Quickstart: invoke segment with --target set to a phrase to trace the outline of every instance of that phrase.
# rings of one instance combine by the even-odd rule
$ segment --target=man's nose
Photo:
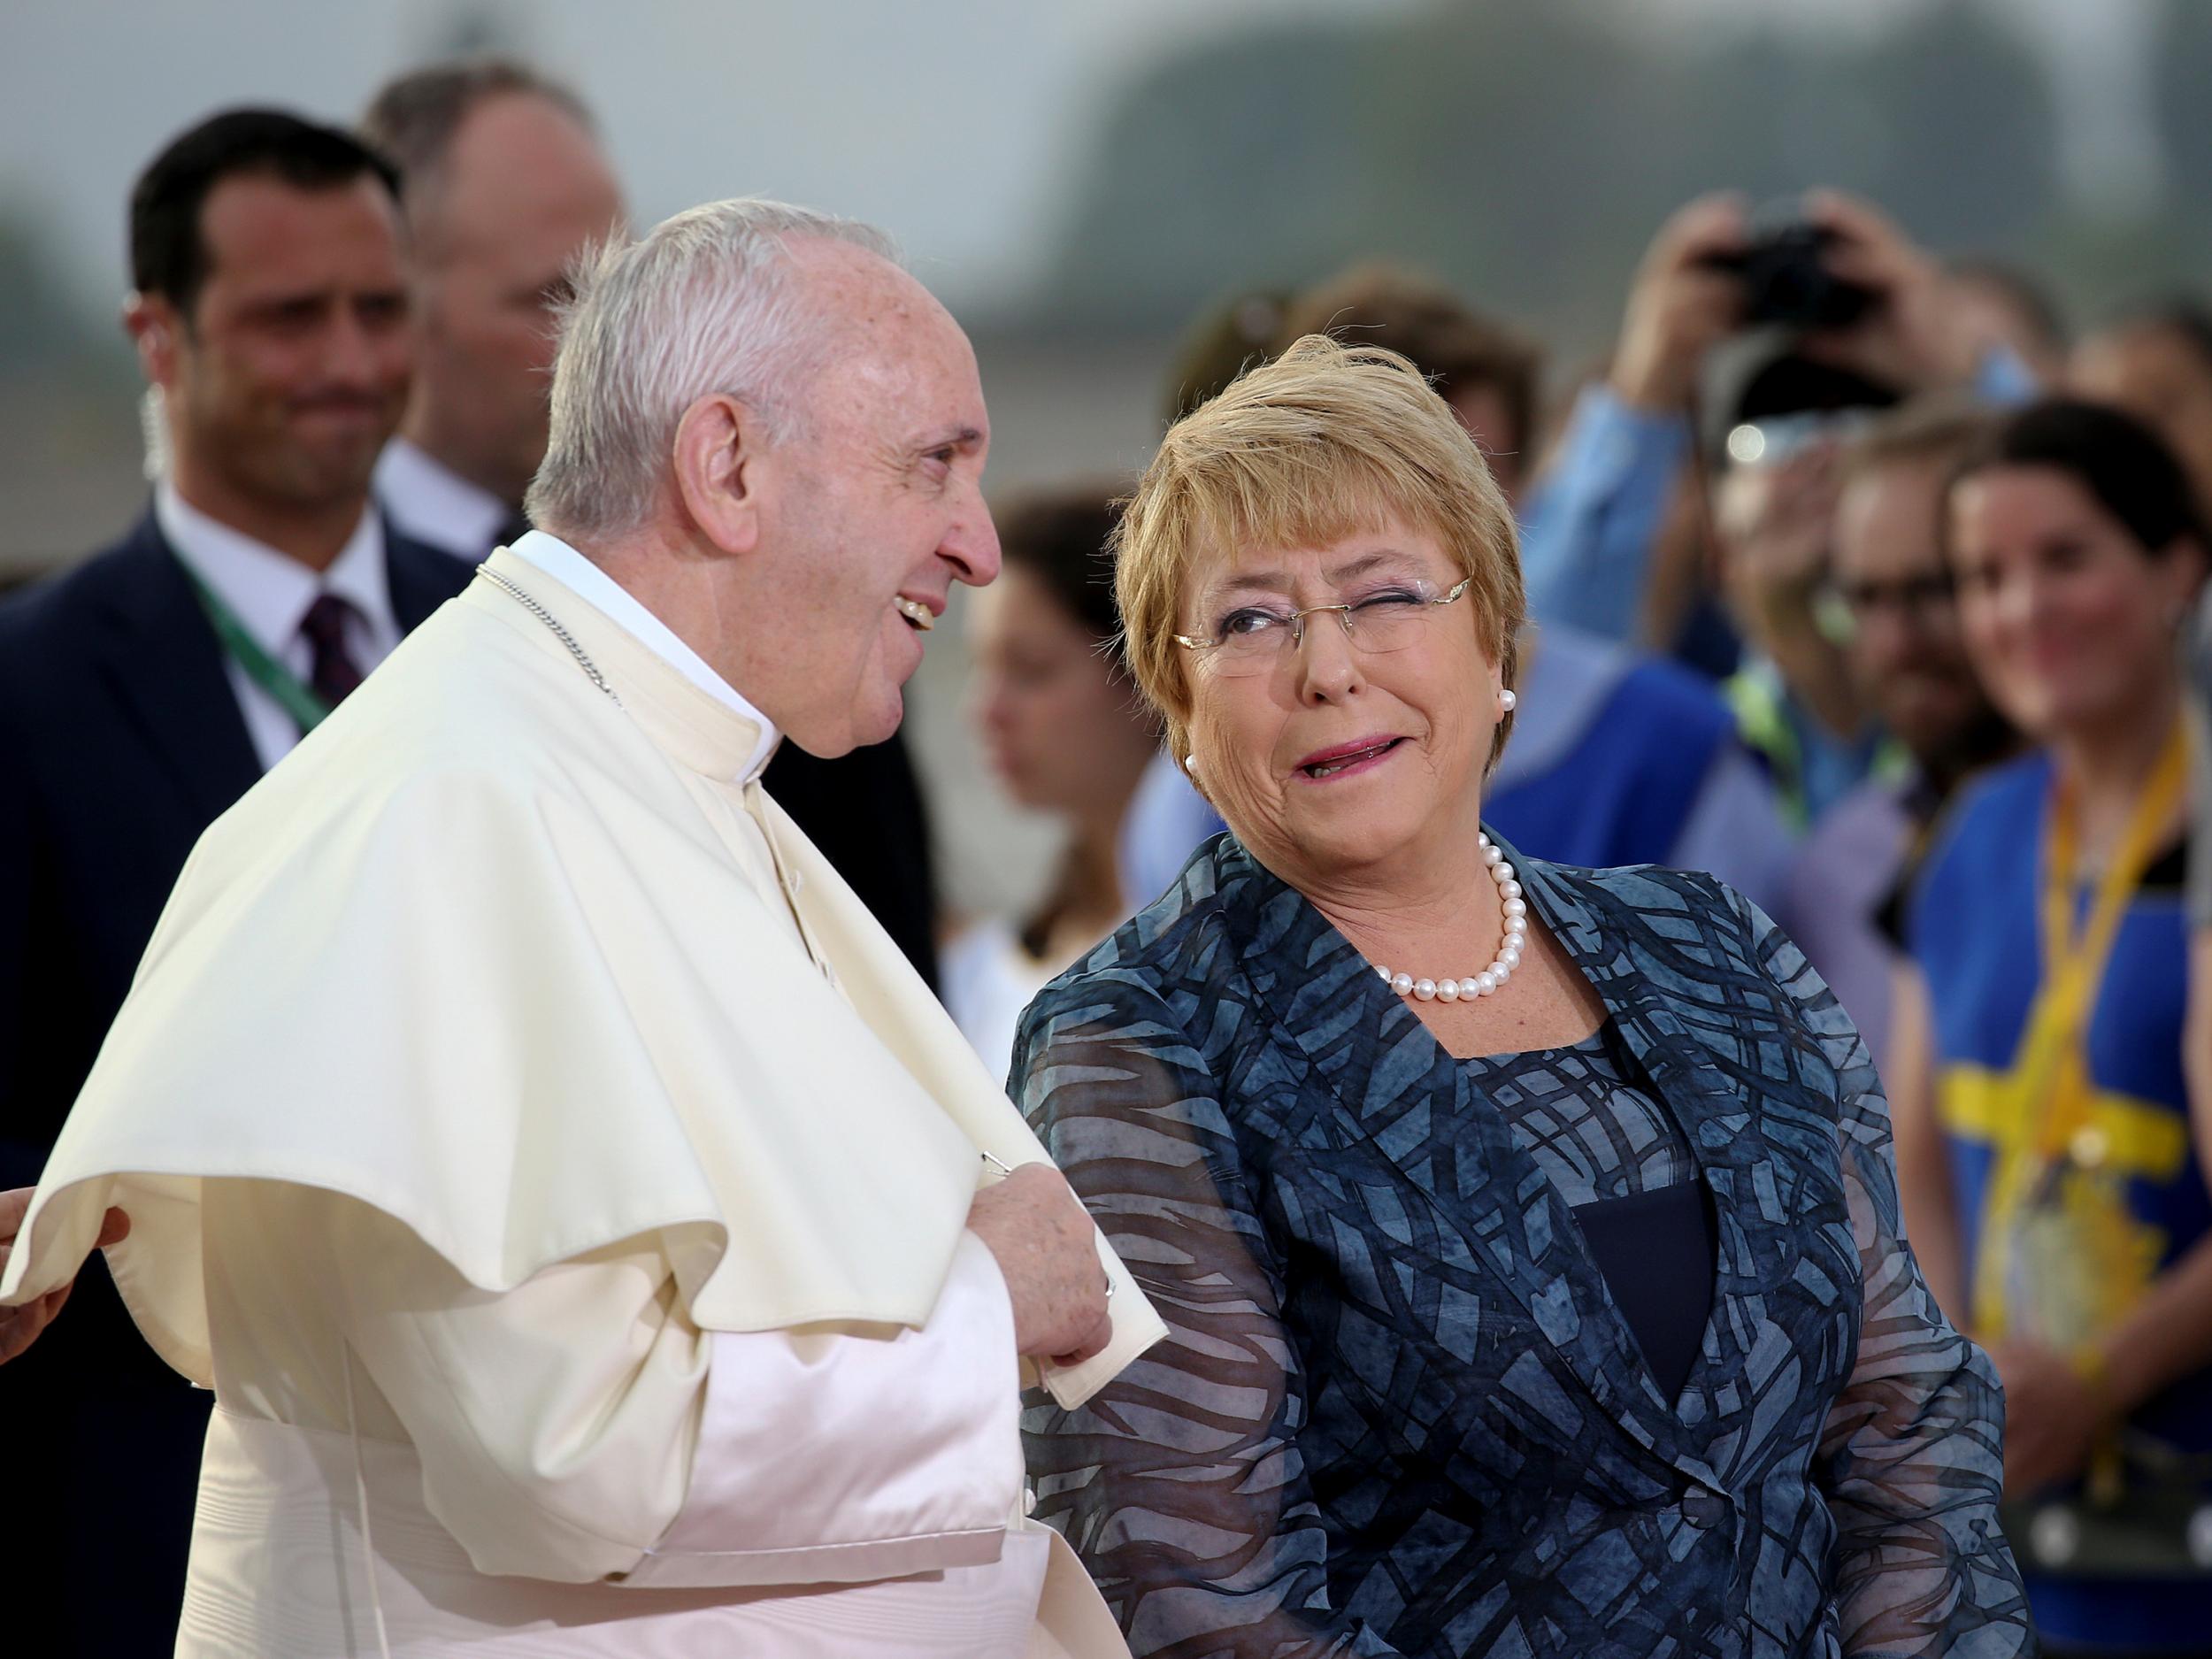
[[[2049,611],[2053,598],[2050,585],[2032,570],[2002,583],[1995,596],[1995,609],[2001,620],[2014,626],[2030,626],[2042,618]]]
[[[1855,636],[1852,646],[1855,655],[1878,670],[1886,672],[1912,655],[1920,634],[1907,613],[1898,607],[1885,604],[1863,606],[1853,618]]]
[[[954,565],[956,581],[981,588],[995,580],[1002,567],[1001,548],[995,526],[979,491],[971,507],[957,518],[940,543],[940,554]]]
[[[349,387],[363,387],[378,380],[389,353],[388,335],[368,328],[348,307],[340,306],[324,335],[323,368],[327,379]]]

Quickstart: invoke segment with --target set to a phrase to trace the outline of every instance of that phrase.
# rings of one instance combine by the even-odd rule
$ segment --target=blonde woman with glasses
[[[1027,1426],[1040,1510],[1075,1542],[1140,1654],[2018,1655],[2031,1645],[2020,1578],[1997,1527],[2001,1401],[1986,1361],[1934,1305],[1901,1234],[1886,1103],[1864,1046],[1833,997],[1765,916],[1709,877],[1649,868],[1589,872],[1525,860],[1483,830],[1484,785],[1509,732],[1523,598],[1512,518],[1471,441],[1404,358],[1310,336],[1172,427],[1122,521],[1116,571],[1130,667],[1228,829],[1171,890],[1039,996],[1018,1039],[1014,1081],[1031,1119],[1171,1325],[1171,1336],[1081,1411],[1036,1410]]]

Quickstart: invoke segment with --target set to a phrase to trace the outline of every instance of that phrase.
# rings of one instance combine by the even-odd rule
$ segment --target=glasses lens
[[[1290,628],[1286,626],[1265,627],[1256,632],[1231,634],[1224,637],[1206,657],[1215,673],[1225,678],[1245,677],[1268,672],[1280,658],[1290,640]]]
[[[1216,673],[1232,677],[1265,672],[1276,663],[1290,642],[1296,624],[1289,611],[1273,607],[1249,606],[1233,611],[1213,628],[1217,642],[1207,655]]]
[[[1415,593],[1394,593],[1373,597],[1357,603],[1345,614],[1355,645],[1365,652],[1379,654],[1404,649],[1417,643],[1425,633],[1434,609],[1425,595]]]
[[[1323,606],[1302,612],[1302,623],[1295,622],[1290,613],[1260,615],[1256,609],[1245,609],[1225,622],[1206,657],[1210,672],[1223,678],[1248,677],[1270,672],[1292,649],[1300,633],[1316,627],[1343,626],[1355,649],[1368,655],[1403,650],[1417,643],[1425,633],[1438,597],[1423,588],[1391,591],[1349,603],[1348,607]]]

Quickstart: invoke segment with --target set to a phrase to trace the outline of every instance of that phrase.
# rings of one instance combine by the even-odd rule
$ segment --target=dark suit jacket
[[[0,605],[0,760],[9,784],[0,794],[0,1185],[21,1185],[35,1177],[125,992],[170,889],[198,834],[260,776],[260,766],[224,666],[222,649],[150,512],[119,545]],[[404,632],[466,584],[471,566],[389,534],[386,555],[395,613]]]
[[[937,988],[936,937],[937,911],[929,825],[925,799],[902,732],[887,741],[826,761],[784,741],[764,775],[763,785],[847,882],[933,990]]]
[[[0,1187],[34,1181],[127,989],[171,888],[199,833],[261,774],[214,633],[150,513],[116,547],[0,604]],[[41,1584],[62,1654],[166,1653],[174,1639],[206,1403],[139,1340],[98,1263],[88,1264],[61,1325],[0,1375],[0,1420],[20,1425],[14,1470],[43,1505],[23,1580]],[[387,532],[388,575],[396,620],[410,630],[468,581],[472,567]]]
[[[1709,877],[1646,867],[1592,872],[1516,859],[1531,910],[1570,955],[1689,1142],[1717,1224],[1717,1271],[1700,1357],[1678,1396],[1663,1394],[1565,1202],[1474,1080],[1316,908],[1224,835],[1196,855],[1177,887],[1041,994],[1025,1017],[1014,1058],[1016,1095],[1171,1333],[1079,1412],[1036,1408],[1026,1425],[1041,1518],[1065,1529],[1131,1634],[1135,1653],[1339,1651],[1432,1658],[1483,1653],[1768,1659],[1849,1652],[2013,1656],[2032,1645],[2022,1585],[1996,1522],[2001,1404],[1993,1371],[1934,1304],[1903,1240],[1881,1084],[1850,1020],[1793,945],[1758,910]]]

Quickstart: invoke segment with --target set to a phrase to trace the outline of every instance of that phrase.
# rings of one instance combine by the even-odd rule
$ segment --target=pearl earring
[[[1194,775],[1196,770],[1194,755],[1185,756],[1182,763],[1184,770],[1190,774]]]
[[[1510,713],[1517,707],[1517,694],[1510,688],[1504,688],[1499,693],[1499,703],[1502,713]]]

